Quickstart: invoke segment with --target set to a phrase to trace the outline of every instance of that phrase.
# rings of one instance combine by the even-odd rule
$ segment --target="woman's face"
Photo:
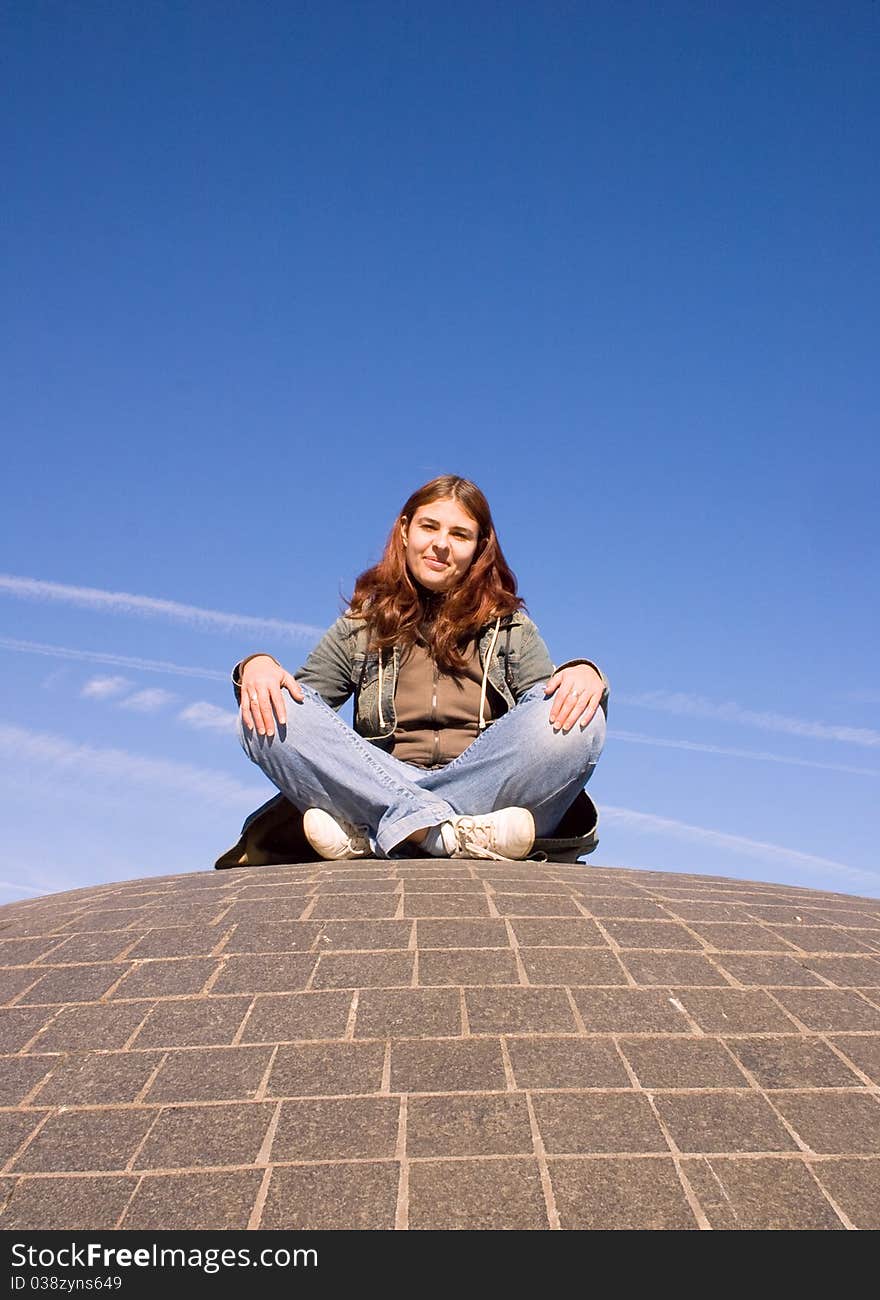
[[[476,553],[479,531],[476,521],[454,500],[447,497],[419,507],[411,520],[402,519],[400,525],[404,544],[407,567],[413,579],[431,592],[445,592],[456,586],[468,571]]]

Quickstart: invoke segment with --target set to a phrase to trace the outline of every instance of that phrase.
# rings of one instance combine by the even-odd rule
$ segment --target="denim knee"
[[[275,740],[283,744],[287,737],[288,731],[288,725],[281,726],[277,721],[274,736],[270,737],[259,733],[255,728],[250,728],[246,726],[239,711],[236,728],[239,741],[246,755],[254,762],[259,764],[259,756],[266,752],[267,747]],[[288,704],[288,724],[290,717],[290,708]]]
[[[530,747],[534,746],[534,758],[539,761],[561,761],[573,764],[577,768],[590,769],[598,759],[604,745],[606,733],[606,720],[601,708],[597,709],[593,717],[585,727],[578,721],[571,729],[564,732],[550,725],[549,716],[553,701],[552,695],[546,699],[530,701],[528,736],[525,743]]]

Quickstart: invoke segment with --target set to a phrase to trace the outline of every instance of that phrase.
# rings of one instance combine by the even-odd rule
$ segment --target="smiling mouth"
[[[447,567],[445,563],[430,558],[426,558],[425,562],[429,567],[437,570],[441,570]]]

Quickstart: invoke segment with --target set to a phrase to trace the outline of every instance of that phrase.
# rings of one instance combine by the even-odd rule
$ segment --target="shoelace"
[[[453,856],[469,857],[502,861],[511,861],[508,857],[494,850],[494,825],[473,818],[461,817],[454,826],[456,841],[456,850]]]
[[[339,820],[338,824],[343,832],[348,838],[347,848],[356,851],[361,852],[369,847],[369,839],[360,828],[344,820]]]

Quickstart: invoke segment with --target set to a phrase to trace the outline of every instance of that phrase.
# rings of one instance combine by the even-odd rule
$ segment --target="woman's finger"
[[[247,707],[252,719],[253,728],[261,735],[266,734],[267,728],[261,696],[267,697],[265,687],[260,687],[255,683],[251,683],[242,690],[242,699],[247,698]]]
[[[255,707],[262,722],[262,729],[258,726],[258,730],[270,737],[274,736],[275,728],[275,717],[268,687],[263,683],[256,687],[258,702]]]
[[[242,716],[248,728],[262,734],[262,720],[259,709],[259,701],[256,689],[252,686],[242,688]]]
[[[547,682],[545,688],[545,697],[553,696],[549,720],[552,726],[557,725],[556,720],[564,706],[565,698],[564,680],[555,674]]]
[[[575,684],[571,685],[565,697],[566,706],[557,724],[564,731],[571,730],[579,721],[582,727],[589,725],[601,700],[603,688],[600,682],[596,688],[584,687]]]
[[[261,736],[265,731],[265,725],[260,704],[258,689],[252,685],[247,688],[247,698],[248,708],[252,718],[254,728]]]
[[[286,710],[280,685],[277,687],[271,687],[269,691],[270,701],[276,719],[279,727],[286,727],[287,721]]]
[[[586,701],[579,720],[582,729],[585,729],[591,722],[599,706],[603,692],[601,688],[589,695]]]
[[[563,682],[557,696],[555,727],[563,731],[571,727],[579,711],[579,703],[582,693],[578,687],[568,682]]]
[[[298,703],[302,703],[304,699],[302,688],[295,678],[289,673],[285,672],[281,682],[281,687],[289,692],[292,698]]]

